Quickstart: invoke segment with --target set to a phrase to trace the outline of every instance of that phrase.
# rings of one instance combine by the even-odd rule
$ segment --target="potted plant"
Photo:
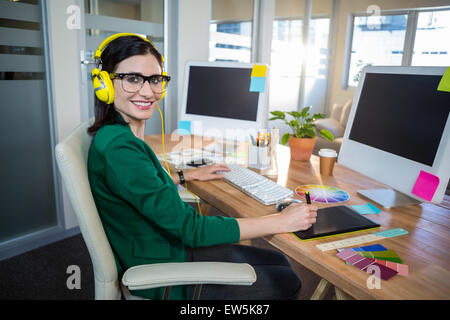
[[[289,141],[289,145],[291,152],[291,158],[294,160],[309,160],[313,150],[316,140],[316,134],[314,121],[318,119],[323,119],[324,117],[322,114],[318,113],[311,115],[309,113],[311,106],[303,108],[300,112],[294,111],[289,112],[277,111],[273,111],[270,113],[274,116],[268,120],[283,120],[292,130],[292,134],[288,132],[282,136],[281,143],[285,146]],[[334,141],[334,135],[329,131],[325,129],[320,131],[321,136],[331,141]],[[293,119],[289,121],[286,117],[286,114],[292,117]]]

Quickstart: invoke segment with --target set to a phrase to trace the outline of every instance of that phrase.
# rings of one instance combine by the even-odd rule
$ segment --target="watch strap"
[[[177,172],[179,177],[180,183],[181,184],[185,184],[186,182],[185,178],[184,177],[183,171],[182,170],[178,170]]]

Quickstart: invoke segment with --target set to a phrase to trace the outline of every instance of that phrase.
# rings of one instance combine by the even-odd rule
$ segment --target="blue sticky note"
[[[373,205],[369,203],[362,205],[351,205],[350,207],[357,212],[362,215],[363,214],[377,214],[382,211],[381,210]]]
[[[178,130],[180,135],[190,135],[191,133],[191,122],[189,121],[179,121],[179,125]]]
[[[266,79],[265,77],[251,77],[250,87],[249,91],[252,92],[263,92],[265,91]]]

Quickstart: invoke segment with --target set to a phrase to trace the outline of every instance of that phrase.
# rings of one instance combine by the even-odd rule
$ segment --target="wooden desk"
[[[381,281],[381,289],[368,289],[367,284],[368,274],[346,264],[336,256],[336,250],[322,252],[314,245],[370,233],[375,231],[364,231],[349,235],[336,236],[331,238],[306,241],[301,241],[291,233],[273,235],[264,239],[298,262],[356,299],[450,299],[450,197],[447,196],[442,205],[421,204],[401,208],[385,209],[377,215],[372,215],[368,217],[381,225],[378,231],[400,227],[408,231],[407,235],[376,241],[389,249],[395,250],[410,269],[409,277],[397,276],[387,281]],[[369,202],[357,194],[357,190],[382,187],[386,186],[336,163],[333,177],[322,177],[319,172],[319,158],[313,155],[310,162],[290,161],[289,148],[280,145],[278,151],[279,176],[276,182],[291,189],[303,184],[320,184],[338,187],[348,192],[352,198],[345,205],[362,204]],[[215,207],[231,217],[253,217],[276,213],[275,206],[264,206],[222,180],[204,182],[189,182],[190,190]],[[170,136],[166,134],[166,153],[176,145],[178,150],[183,146],[189,147],[193,141],[188,136],[178,141],[170,141]],[[162,152],[161,135],[145,136],[146,141],[157,154]],[[322,207],[331,205],[318,205]]]

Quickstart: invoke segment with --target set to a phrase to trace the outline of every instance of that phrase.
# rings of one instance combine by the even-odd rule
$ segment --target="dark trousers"
[[[241,245],[230,245],[232,244],[198,248],[189,248],[187,254],[187,261],[211,261],[224,262],[247,263],[251,265],[255,270],[257,279],[253,285],[249,286],[225,285],[204,285],[200,297],[201,300],[242,300],[246,299],[251,300],[285,300],[297,298],[301,288],[301,282],[298,276],[292,269],[288,260],[283,254],[273,250]],[[194,286],[190,286],[190,297],[193,297]]]

